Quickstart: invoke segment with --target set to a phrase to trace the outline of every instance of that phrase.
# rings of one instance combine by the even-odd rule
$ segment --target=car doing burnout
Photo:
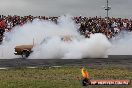
[[[21,55],[23,58],[27,58],[30,54],[32,51],[33,45],[19,45],[21,46],[16,46],[15,49],[15,53],[13,54],[17,55]]]
[[[34,43],[31,45],[20,45],[15,47],[15,53],[13,54],[17,55],[21,55],[23,57],[21,58],[26,58],[33,52],[32,49],[34,47]],[[73,36],[61,36],[60,39],[61,41],[65,42],[72,41]],[[44,39],[40,44],[45,43],[49,40],[50,40],[51,37],[48,37]]]

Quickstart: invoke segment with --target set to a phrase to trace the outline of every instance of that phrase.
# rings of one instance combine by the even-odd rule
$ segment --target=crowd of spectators
[[[84,17],[74,17],[75,22],[79,24],[80,24],[80,28],[79,29],[80,33],[86,37],[90,37],[90,34],[98,33],[102,33],[106,35],[108,39],[109,39],[116,36],[116,35],[120,33],[120,32],[125,30],[126,31],[132,31],[132,20],[130,19],[114,18],[109,18],[93,17],[88,17],[90,18]]]
[[[53,17],[39,16],[30,16],[32,15],[26,16],[21,16],[13,15],[15,16],[7,15],[9,16],[0,15],[0,44],[2,42],[4,34],[5,31],[9,32],[12,28],[19,25],[20,26],[21,26],[28,22],[32,22],[33,20],[37,18],[38,19],[46,20],[50,20],[56,23],[57,25],[57,21],[58,17]]]
[[[106,35],[108,39],[109,39],[115,36],[123,30],[130,31],[132,31],[132,20],[130,19],[114,18],[110,18],[94,17],[84,17],[80,16],[78,17],[74,17],[72,18],[75,22],[76,23],[81,26],[80,27],[78,30],[81,34],[88,38],[90,37],[90,34],[98,33],[102,33]],[[9,16],[0,15],[0,42],[2,41],[3,37],[5,31],[9,31],[14,27],[18,25],[22,26],[23,25],[28,22],[31,22],[36,18],[44,20],[49,20],[55,22],[57,25],[58,17],[54,17],[38,16],[30,16],[32,15],[26,16],[19,16],[15,15],[13,16],[7,15]]]

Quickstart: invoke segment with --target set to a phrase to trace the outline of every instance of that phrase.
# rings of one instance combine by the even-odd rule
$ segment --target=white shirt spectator
[[[118,25],[115,21],[112,25],[112,27],[117,27]]]
[[[115,32],[119,33],[120,32],[120,28],[119,30],[116,26],[114,29],[114,33]]]
[[[127,23],[125,22],[123,22],[123,26],[126,28],[127,27]]]
[[[7,22],[7,29],[9,29],[9,30],[13,28],[13,23],[11,22]]]

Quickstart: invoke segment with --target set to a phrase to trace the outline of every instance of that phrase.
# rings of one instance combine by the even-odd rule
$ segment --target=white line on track
[[[1,67],[0,70],[10,69],[12,68],[6,67]],[[50,66],[52,67],[48,67],[51,68],[59,68],[63,66]],[[25,68],[31,69],[40,68],[38,67],[27,67]]]
[[[0,68],[0,70],[4,70],[9,68]]]
[[[25,67],[31,69],[37,68],[39,67]]]

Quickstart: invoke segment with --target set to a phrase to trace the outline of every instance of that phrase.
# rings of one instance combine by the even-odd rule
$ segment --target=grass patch
[[[0,88],[83,88],[80,83],[80,80],[78,80],[78,76],[81,79],[80,67],[78,66],[62,66],[64,67],[56,68],[50,67],[52,68],[46,67],[38,68],[34,69],[30,69],[22,68],[18,69],[0,70]],[[93,66],[95,67],[91,67],[87,68],[90,73],[90,78],[93,79],[132,79],[132,70],[129,68],[113,66],[99,67]],[[132,85],[127,85],[129,86],[89,86],[86,88],[132,88]]]

